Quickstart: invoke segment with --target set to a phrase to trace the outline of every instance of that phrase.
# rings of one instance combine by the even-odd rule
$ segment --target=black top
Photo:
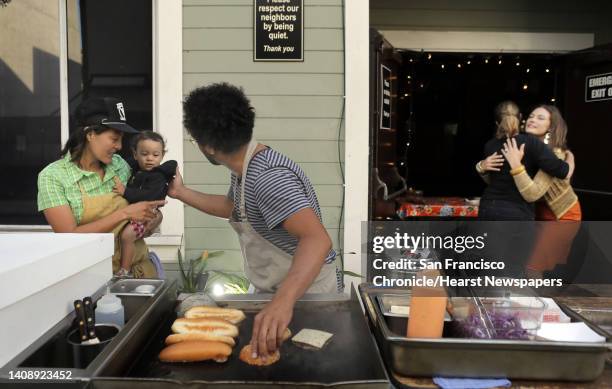
[[[559,178],[565,178],[569,170],[569,165],[554,154],[552,150],[536,137],[530,134],[521,133],[515,137],[518,147],[525,143],[524,156],[522,162],[529,176],[534,177],[538,170],[542,170],[552,176]],[[516,202],[525,204],[526,202],[520,194],[510,173],[510,167],[505,158],[503,164],[499,172],[489,172],[490,183],[486,188],[482,197],[483,200],[500,200]],[[484,154],[485,158],[497,151],[501,156],[501,150],[507,138],[500,139],[494,138],[488,141],[484,148]]]
[[[177,163],[174,159],[165,162],[159,166],[154,168],[150,171],[141,170],[135,160],[130,160],[129,162],[132,168],[133,174],[128,181],[123,197],[130,203],[134,203],[142,201],[147,201],[162,200],[167,196],[168,184],[176,174]]]

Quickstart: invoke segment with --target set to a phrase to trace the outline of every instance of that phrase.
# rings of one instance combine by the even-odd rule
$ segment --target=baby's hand
[[[117,193],[123,196],[125,191],[125,187],[118,179],[114,187],[113,188],[113,192],[116,193]]]

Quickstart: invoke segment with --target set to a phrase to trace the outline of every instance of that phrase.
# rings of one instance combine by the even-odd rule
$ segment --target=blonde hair
[[[518,134],[520,126],[520,111],[518,105],[511,101],[503,101],[496,106],[495,113],[497,129],[495,136],[499,139],[506,137],[511,137]]]

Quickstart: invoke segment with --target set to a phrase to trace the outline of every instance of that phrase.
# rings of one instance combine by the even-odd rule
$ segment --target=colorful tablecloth
[[[421,197],[418,202],[407,202],[401,203],[397,210],[397,214],[400,219],[415,217],[478,217],[478,206],[469,203],[466,199],[457,197]]]

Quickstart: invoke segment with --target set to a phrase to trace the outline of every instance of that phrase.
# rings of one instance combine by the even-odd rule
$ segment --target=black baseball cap
[[[111,97],[103,97],[101,98],[90,98],[84,101],[76,108],[75,115],[77,125],[82,126],[89,126],[96,125],[110,128],[127,133],[140,133],[126,122],[125,104],[118,99]]]

